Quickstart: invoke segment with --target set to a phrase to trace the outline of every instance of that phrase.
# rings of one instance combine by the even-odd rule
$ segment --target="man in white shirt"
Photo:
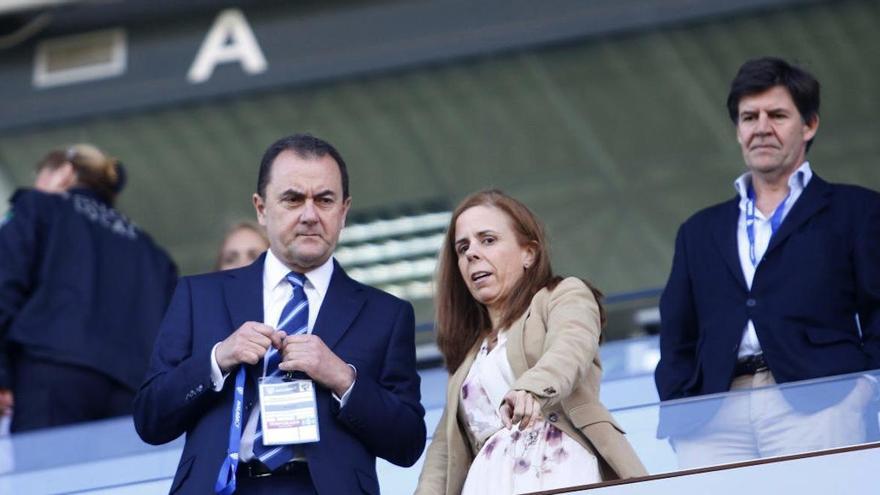
[[[668,400],[864,371],[880,367],[880,195],[866,188],[827,183],[814,173],[805,158],[819,127],[819,83],[811,74],[780,59],[767,57],[746,62],[733,80],[727,104],[747,170],[734,182],[737,197],[694,214],[678,232],[672,271],[661,299],[661,360],[654,375],[661,400]],[[814,388],[783,387],[730,395],[726,399],[662,407],[659,437],[671,436],[682,467],[731,462],[861,443],[869,426],[864,409],[874,393],[871,379],[852,377]]]
[[[374,460],[378,456],[405,467],[413,464],[423,452],[426,435],[415,364],[413,311],[410,304],[350,279],[332,256],[351,203],[345,162],[331,144],[306,134],[279,139],[264,153],[253,201],[259,222],[266,228],[270,250],[248,267],[182,279],[161,327],[148,376],[135,401],[135,425],[143,440],[159,445],[186,433],[186,442],[170,492],[174,493],[300,494],[379,493]],[[285,373],[298,380],[295,390],[314,390],[315,402],[302,402],[316,411],[312,416],[295,416],[305,425],[317,423],[316,437],[299,444],[268,442],[269,432],[281,423],[260,417],[278,414],[275,403],[261,407],[258,388],[272,382],[283,388]]]

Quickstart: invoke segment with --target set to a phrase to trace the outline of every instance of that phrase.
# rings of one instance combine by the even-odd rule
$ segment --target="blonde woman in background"
[[[235,224],[227,230],[217,256],[214,268],[216,270],[225,270],[243,267],[250,264],[269,248],[269,244],[265,233],[260,226],[251,222],[244,221]]]

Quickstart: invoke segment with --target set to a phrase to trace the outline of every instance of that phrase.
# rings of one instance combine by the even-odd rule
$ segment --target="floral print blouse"
[[[459,413],[466,427],[469,439],[478,452],[466,479],[462,494],[510,494],[582,485],[601,481],[597,459],[594,455],[552,424],[541,419],[522,431],[515,425],[509,430],[503,426],[499,409],[504,396],[515,381],[506,353],[507,335],[503,331],[491,352],[485,339],[461,388]]]

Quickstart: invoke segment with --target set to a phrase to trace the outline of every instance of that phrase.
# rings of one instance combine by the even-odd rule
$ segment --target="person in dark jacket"
[[[718,401],[691,401],[689,407],[665,406],[660,409],[659,437],[671,436],[682,468],[727,463],[847,446],[865,442],[869,431],[876,430],[877,413],[869,413],[876,382],[868,376],[824,381],[823,388],[769,387],[780,384],[880,369],[880,193],[863,187],[827,182],[812,170],[807,154],[819,129],[820,82],[809,72],[776,57],[764,57],[744,62],[732,82],[726,103],[747,170],[734,181],[735,197],[694,214],[679,228],[671,273],[661,299],[660,361],[654,373],[659,396],[664,401],[739,390]]]
[[[10,209],[0,227],[0,412],[8,412],[15,406],[11,431],[15,432],[131,414],[133,396],[145,374],[156,333],[177,279],[177,269],[170,256],[112,205],[126,182],[122,165],[92,145],[80,144],[61,152],[51,152],[39,165],[34,189],[21,189],[12,194]]]
[[[185,435],[186,439],[169,494],[379,494],[376,457],[404,467],[413,466],[424,450],[426,435],[414,343],[414,316],[412,304],[351,279],[332,256],[351,204],[347,165],[338,151],[328,142],[306,133],[281,138],[268,147],[262,158],[252,199],[259,224],[265,227],[271,248],[247,267],[181,278],[160,328],[148,374],[135,399],[134,425],[142,441],[159,446]],[[285,388],[280,376],[289,371],[295,375]]]

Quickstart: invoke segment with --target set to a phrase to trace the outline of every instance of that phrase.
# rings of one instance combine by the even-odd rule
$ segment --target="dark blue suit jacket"
[[[385,293],[351,280],[337,263],[313,330],[341,359],[357,367],[357,380],[344,408],[340,408],[328,389],[316,387],[320,442],[302,445],[318,493],[375,493],[379,491],[374,462],[377,456],[401,466],[411,466],[423,452],[426,436],[414,350],[414,317],[411,305]],[[211,388],[210,354],[213,347],[246,321],[263,321],[262,278],[265,254],[249,267],[181,279],[160,330],[147,378],[136,398],[134,418],[137,431],[146,442],[159,445],[186,434],[186,442],[170,493],[203,494],[212,493],[228,444],[234,381],[234,371],[220,393]],[[248,366],[249,378],[245,387],[246,419],[254,402],[258,366]]]
[[[677,236],[672,271],[661,299],[661,359],[654,374],[661,401],[727,391],[733,378],[738,349],[748,319],[752,320],[772,375],[780,383],[880,368],[880,194],[857,186],[829,184],[815,174],[770,241],[766,254],[756,269],[751,290],[747,289],[737,249],[738,197],[698,212],[681,226]],[[846,390],[838,390],[821,401],[788,401],[801,410],[815,410],[835,403]]]

